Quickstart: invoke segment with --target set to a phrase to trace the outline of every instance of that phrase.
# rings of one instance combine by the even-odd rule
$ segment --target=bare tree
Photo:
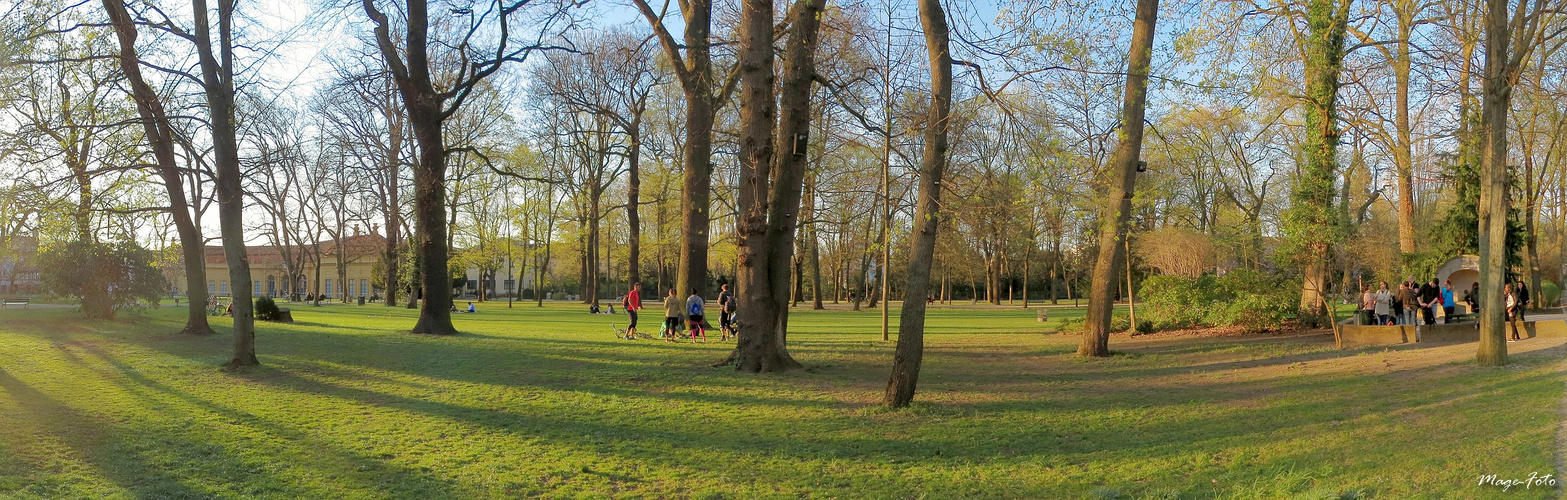
[[[772,0],[750,0],[743,4],[741,18],[741,170],[737,205],[741,212],[736,226],[741,237],[737,293],[738,308],[745,312],[738,321],[738,343],[732,359],[738,370],[755,373],[790,370],[801,366],[787,352],[786,339],[793,255],[802,197],[811,118],[811,87],[816,75],[814,61],[823,2],[818,0],[797,0],[789,12],[789,38],[785,46],[778,107],[784,114],[775,119],[773,55]]]
[[[671,59],[676,78],[685,94],[686,107],[685,142],[682,153],[685,177],[681,195],[682,226],[678,269],[675,287],[683,292],[692,289],[705,296],[707,281],[712,178],[713,128],[717,111],[734,88],[735,79],[731,78],[722,86],[715,85],[711,50],[712,0],[683,0],[680,4],[684,19],[684,44],[675,41],[663,24],[664,12],[655,12],[646,0],[632,0],[652,28],[666,55]]]
[[[217,18],[219,38],[214,48],[206,0],[192,0],[195,28],[191,39],[196,44],[204,92],[206,96],[215,158],[220,227],[233,295],[234,353],[227,366],[234,367],[260,365],[256,357],[252,297],[250,268],[245,243],[243,224],[244,200],[235,122],[235,90],[232,23],[236,0],[218,0]]]
[[[918,7],[924,31],[931,72],[931,103],[927,117],[914,228],[908,261],[910,265],[892,370],[883,400],[885,405],[896,408],[906,406],[913,400],[922,363],[926,299],[929,293],[930,272],[941,214],[940,198],[943,175],[947,165],[947,138],[952,97],[952,57],[949,44],[949,26],[946,14],[939,0],[919,0]]]
[[[407,2],[404,19],[406,34],[401,40],[407,44],[401,51],[391,35],[392,21],[376,5],[375,0],[362,0],[362,7],[374,24],[377,45],[400,92],[419,148],[419,162],[414,175],[416,240],[424,298],[419,320],[411,331],[418,333],[448,335],[458,333],[451,321],[452,295],[448,272],[447,221],[445,217],[447,156],[450,152],[444,138],[443,123],[459,110],[479,85],[509,62],[520,62],[537,50],[549,48],[542,40],[564,13],[565,5],[546,15],[545,27],[533,43],[519,44],[511,37],[512,25],[535,0],[496,1],[478,5],[454,8],[453,13],[468,17],[468,25],[451,45],[456,47],[457,57],[463,62],[441,78],[442,85],[438,87],[432,69],[429,5],[423,2]],[[474,38],[482,33],[497,33],[492,46],[482,49]]]
[[[174,132],[161,99],[143,77],[136,48],[137,29],[122,0],[104,0],[103,4],[117,35],[120,45],[119,62],[136,103],[144,134],[156,160],[156,170],[165,187],[169,201],[168,211],[173,221],[180,240],[186,281],[188,304],[187,322],[181,333],[202,335],[214,333],[207,321],[207,297],[204,248],[204,240],[192,217],[174,147]]]

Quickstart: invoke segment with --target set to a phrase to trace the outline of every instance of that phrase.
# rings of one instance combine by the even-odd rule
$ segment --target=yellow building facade
[[[248,286],[254,296],[285,297],[297,295],[321,295],[328,299],[347,299],[385,295],[383,290],[372,285],[376,264],[385,252],[386,240],[379,235],[369,234],[343,238],[340,246],[336,240],[319,243],[319,282],[317,278],[316,245],[298,245],[285,248],[271,245],[246,246],[253,282],[239,286]],[[226,256],[222,246],[207,246],[204,253],[208,293],[215,296],[231,296],[236,286],[230,282]],[[185,279],[171,280],[183,295]],[[339,276],[339,262],[346,266],[346,276]]]

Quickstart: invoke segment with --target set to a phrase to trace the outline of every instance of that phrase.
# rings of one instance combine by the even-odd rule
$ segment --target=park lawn
[[[933,308],[919,395],[913,408],[892,412],[879,406],[893,344],[879,341],[879,311],[798,311],[790,316],[789,346],[807,370],[757,376],[707,366],[733,345],[616,341],[609,327],[625,316],[587,315],[580,305],[537,307],[490,302],[476,315],[455,315],[460,337],[407,335],[414,311],[376,306],[292,306],[297,324],[261,324],[257,341],[262,367],[225,372],[230,336],[177,336],[183,311],[167,307],[126,322],[86,322],[64,309],[0,312],[0,498],[509,498],[513,497],[650,498],[1337,498],[1471,498],[1500,496],[1500,488],[1476,485],[1483,473],[1512,479],[1554,473],[1567,345],[1539,338],[1514,345],[1511,366],[1483,369],[1472,364],[1474,344],[1335,351],[1328,335],[1112,339],[1115,358],[1089,360],[1075,357],[1076,337],[1046,333],[1032,311],[973,307]],[[1553,488],[1517,486],[1506,498],[1553,498]]]

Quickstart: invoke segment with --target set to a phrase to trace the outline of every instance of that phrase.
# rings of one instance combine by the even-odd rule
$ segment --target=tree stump
[[[294,322],[289,308],[280,308],[276,317],[273,321],[278,322],[287,322],[291,323]]]

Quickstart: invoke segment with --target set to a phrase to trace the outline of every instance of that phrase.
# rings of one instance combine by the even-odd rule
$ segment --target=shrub
[[[49,246],[39,253],[40,278],[46,290],[51,294],[77,298],[84,316],[95,319],[113,319],[119,311],[156,307],[159,299],[169,282],[153,264],[154,254],[133,242],[107,243],[72,241]]]
[[[1145,311],[1153,328],[1187,328],[1200,325],[1215,326],[1242,326],[1250,328],[1276,327],[1295,317],[1300,293],[1299,282],[1249,270],[1235,270],[1223,276],[1206,275],[1195,278],[1184,278],[1172,276],[1153,276],[1145,281],[1140,292],[1144,302],[1140,311]]]
[[[1076,317],[1074,318],[1062,318],[1055,320],[1054,333],[1070,333],[1081,334],[1084,330],[1086,322],[1086,317]],[[1130,326],[1130,321],[1128,315],[1118,313],[1112,316],[1110,323],[1110,332],[1119,332],[1126,331]],[[1150,322],[1144,321],[1139,321],[1139,332],[1143,333],[1147,333],[1152,331]],[[1143,329],[1144,326],[1148,326],[1148,329]]]
[[[260,297],[255,300],[254,311],[255,317],[260,320],[269,321],[273,321],[277,319],[281,313],[279,308],[271,297]]]
[[[1560,286],[1550,281],[1542,281],[1538,293],[1538,297],[1533,298],[1535,307],[1557,307],[1560,303],[1562,294],[1562,290]]]
[[[1166,328],[1186,328],[1205,322],[1205,310],[1218,299],[1215,295],[1218,290],[1216,279],[1210,275],[1205,275],[1195,278],[1184,278],[1168,275],[1150,276],[1143,284],[1140,293],[1144,305],[1141,309],[1155,326]]]

